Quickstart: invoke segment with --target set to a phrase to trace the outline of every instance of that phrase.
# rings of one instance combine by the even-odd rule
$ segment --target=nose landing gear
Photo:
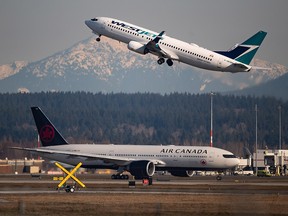
[[[101,38],[100,39],[101,35],[99,34],[100,35],[96,34],[97,38],[95,40],[98,42],[100,42]]]

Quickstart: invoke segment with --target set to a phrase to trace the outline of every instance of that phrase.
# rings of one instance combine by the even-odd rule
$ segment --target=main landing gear
[[[129,178],[129,176],[128,175],[120,174],[113,174],[112,176],[111,174],[111,179],[112,179],[115,180],[113,179],[122,180],[128,180]]]
[[[165,59],[163,58],[159,58],[157,61],[158,64],[160,65],[164,63],[165,61]],[[166,62],[168,66],[172,66],[173,65],[173,61],[171,59],[167,59]]]
[[[217,181],[221,181],[222,180],[222,176],[221,175],[217,175],[216,179]]]
[[[165,62],[164,58],[159,58],[157,61],[158,64],[160,65],[164,63]]]
[[[223,171],[219,171],[217,176],[216,179],[217,181],[221,181],[222,179]]]

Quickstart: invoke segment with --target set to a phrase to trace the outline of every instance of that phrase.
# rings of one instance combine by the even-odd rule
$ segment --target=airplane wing
[[[106,163],[113,163],[120,166],[125,166],[132,162],[133,161],[137,161],[137,159],[125,157],[110,156],[100,155],[88,153],[84,153],[73,151],[64,151],[51,149],[35,148],[26,148],[16,147],[12,147],[12,149],[22,150],[27,151],[38,153],[53,154],[60,154],[65,155],[71,157],[79,157],[84,158],[82,159],[86,161],[93,160],[101,160]],[[163,161],[159,160],[150,160],[156,165],[154,166],[158,166],[165,165],[165,163]]]
[[[165,36],[165,31],[163,31],[152,40],[148,42],[145,46],[149,51],[150,52],[151,52],[162,57],[167,58],[174,60],[179,60],[179,57],[175,54],[171,52],[161,48],[159,44],[158,45],[160,38],[161,40],[164,34]]]

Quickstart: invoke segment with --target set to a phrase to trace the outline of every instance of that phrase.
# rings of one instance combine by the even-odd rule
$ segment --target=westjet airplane
[[[69,144],[62,136],[51,122],[41,110],[39,107],[33,107],[31,108],[41,141],[43,147],[35,148],[25,148],[13,147],[17,149],[29,151],[52,160],[75,166],[80,162],[83,163],[82,167],[86,168],[109,169],[117,170],[118,174],[111,177],[122,178],[122,172],[127,171],[137,179],[145,179],[153,176],[156,171],[169,171],[173,176],[191,177],[194,170],[209,171],[222,171],[233,168],[239,164],[239,160],[233,153],[219,148],[199,146],[186,146],[142,145],[124,145],[102,144]],[[123,175],[126,179],[128,176]]]
[[[111,18],[103,17],[98,17],[90,20],[86,20],[85,24],[91,29],[93,33],[97,35],[96,41],[100,41],[101,35],[111,38],[124,43],[128,44],[128,49],[137,53],[145,55],[149,53],[156,55],[160,59],[156,62],[160,65],[164,63],[166,58],[166,62],[169,66],[173,66],[173,61],[183,62],[189,65],[209,70],[235,73],[238,72],[248,72],[253,68],[249,64],[259,48],[267,33],[263,31],[260,31],[242,43],[236,45],[228,51],[211,51],[201,47],[193,43],[187,43],[165,35],[165,31],[158,33],[126,22]]]

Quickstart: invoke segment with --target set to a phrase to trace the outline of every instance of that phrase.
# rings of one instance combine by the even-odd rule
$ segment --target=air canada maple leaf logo
[[[207,163],[205,159],[203,159],[199,162],[204,166],[208,164]]]
[[[40,136],[41,140],[47,143],[47,142],[51,142],[54,138],[55,134],[54,128],[53,127],[49,125],[46,125],[42,127],[40,131]]]

